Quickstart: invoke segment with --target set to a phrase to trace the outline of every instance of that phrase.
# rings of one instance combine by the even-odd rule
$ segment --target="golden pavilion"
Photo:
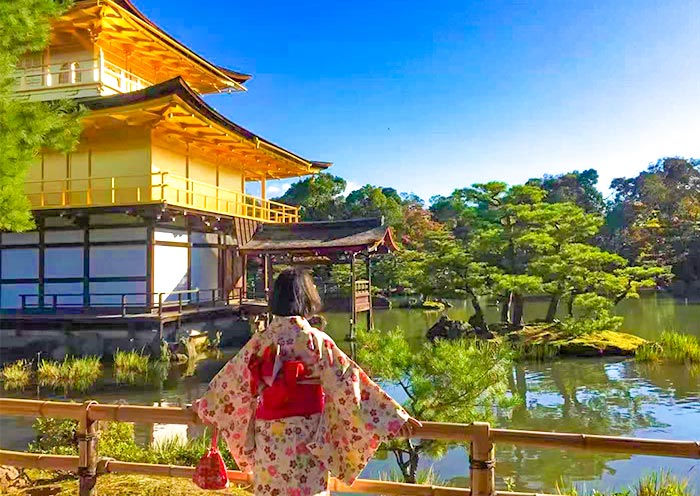
[[[16,72],[16,97],[28,101],[74,99],[86,108],[79,148],[67,154],[44,151],[31,169],[25,186],[39,229],[30,233],[0,233],[0,299],[3,312],[75,309],[75,314],[113,307],[125,314],[178,302],[227,301],[244,288],[244,269],[236,248],[247,241],[261,223],[298,223],[298,209],[266,198],[266,181],[318,173],[331,164],[306,159],[243,128],[216,111],[201,98],[205,94],[243,92],[251,76],[216,65],[193,52],[146,18],[129,0],[80,0],[52,25],[50,46],[42,52],[26,54]],[[247,183],[259,182],[261,196],[246,195]]]

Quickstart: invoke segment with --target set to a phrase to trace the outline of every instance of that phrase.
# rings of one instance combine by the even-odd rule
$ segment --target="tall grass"
[[[567,489],[559,494],[571,496],[692,496],[693,494],[689,488],[687,481],[681,480],[668,472],[663,470],[645,476],[629,488],[610,492],[603,492],[596,490],[589,492],[582,492],[574,488]]]
[[[84,392],[90,389],[102,375],[102,366],[100,357],[92,356],[78,358],[68,356],[61,362],[49,360],[42,360],[39,365],[38,370],[38,381],[41,386],[48,387],[55,389],[62,389],[66,395],[68,391]]]
[[[125,351],[117,350],[114,355],[114,375],[115,379],[118,383],[132,385],[152,385],[157,387],[167,378],[170,367],[170,362],[160,359],[153,359],[141,351]]]
[[[26,360],[20,360],[4,366],[0,372],[0,380],[2,380],[4,389],[7,390],[21,390],[25,388],[30,384],[32,377],[32,372],[31,363]]]
[[[114,375],[117,382],[131,385],[144,382],[148,380],[149,370],[149,357],[142,352],[117,350],[114,355]]]
[[[687,364],[700,364],[700,340],[697,336],[667,331],[662,333],[658,341],[641,346],[635,353],[635,357],[638,361],[647,362],[651,362],[666,361],[674,363]]]

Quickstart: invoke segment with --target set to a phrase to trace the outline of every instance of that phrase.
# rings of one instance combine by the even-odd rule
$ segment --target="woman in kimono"
[[[309,272],[298,269],[289,269],[280,274],[275,283],[270,303],[273,320],[263,332],[256,333],[234,358],[230,360],[211,382],[207,392],[194,406],[203,421],[219,429],[240,469],[253,474],[255,496],[327,496],[329,472],[348,484],[352,484],[382,442],[396,435],[410,436],[419,423],[386,393],[323,332],[312,327],[307,320],[320,310],[320,299]]]

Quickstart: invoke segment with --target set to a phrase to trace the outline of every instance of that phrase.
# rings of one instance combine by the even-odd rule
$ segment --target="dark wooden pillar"
[[[90,234],[89,221],[83,228],[83,302],[83,307],[87,308],[91,305],[90,298]]]
[[[37,219],[36,223],[38,231],[39,242],[38,275],[38,304],[40,308],[43,308],[45,304],[45,258],[46,254],[45,233],[45,222],[43,217]]]
[[[367,330],[371,330],[374,329],[374,321],[372,293],[372,286],[371,263],[371,258],[369,253],[367,253],[366,258],[366,275],[368,283],[368,287],[369,295],[368,293],[369,307],[366,316],[367,326]]]
[[[147,246],[146,269],[147,273],[146,286],[146,302],[147,312],[154,308],[154,288],[155,266],[154,260],[155,248],[155,220],[152,218],[146,218],[147,225],[146,229],[147,235]]]
[[[263,277],[265,300],[269,302],[270,296],[271,286],[270,282],[272,277],[272,273],[271,260],[270,255],[266,254],[263,257]]]
[[[351,305],[350,328],[350,332],[348,338],[349,340],[354,341],[356,337],[357,308],[356,301],[357,296],[356,287],[355,262],[355,253],[352,253],[350,257],[350,275],[351,297]]]

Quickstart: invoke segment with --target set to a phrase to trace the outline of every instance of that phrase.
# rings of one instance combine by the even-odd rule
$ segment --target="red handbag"
[[[204,489],[216,490],[228,488],[229,484],[227,473],[227,469],[218,448],[218,430],[214,428],[212,434],[212,443],[206,454],[204,454],[200,460],[193,477],[193,481],[199,488]]]

